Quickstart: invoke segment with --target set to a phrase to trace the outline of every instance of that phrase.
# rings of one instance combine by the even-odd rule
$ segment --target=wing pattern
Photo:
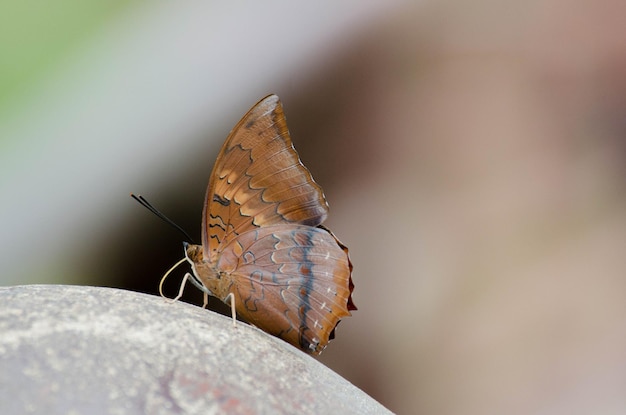
[[[206,249],[205,257],[216,254],[221,243],[227,243],[241,233],[252,228],[282,223],[297,223],[317,226],[325,220],[328,212],[328,206],[321,188],[313,179],[307,168],[302,164],[290,138],[281,104],[276,96],[269,96],[250,110],[231,132],[218,157],[212,173],[206,196],[203,216],[206,226],[203,232],[203,245]]]
[[[238,315],[267,332],[277,336],[309,353],[318,354],[327,346],[340,319],[356,309],[351,298],[353,287],[351,276],[352,267],[347,250],[329,230],[321,226],[328,213],[328,205],[322,190],[302,163],[292,143],[280,101],[275,95],[270,95],[259,102],[242,118],[229,135],[219,154],[211,175],[204,203],[202,226],[202,246],[188,245],[187,256],[198,278],[211,293],[224,301],[228,295],[233,294]]]
[[[218,268],[232,274],[238,314],[251,323],[312,353],[320,353],[331,338],[335,328],[341,318],[350,315],[350,310],[356,309],[351,299],[352,284],[350,278],[351,265],[347,254],[332,233],[324,228],[298,225],[286,226],[276,225],[245,232],[225,248],[218,262]]]

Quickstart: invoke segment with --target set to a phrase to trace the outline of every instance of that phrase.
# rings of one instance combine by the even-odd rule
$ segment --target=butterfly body
[[[340,319],[356,309],[352,301],[351,265],[346,247],[328,230],[321,225],[328,213],[328,206],[322,190],[302,164],[291,142],[281,104],[276,95],[270,95],[259,102],[248,112],[231,132],[221,150],[211,175],[203,209],[202,245],[187,245],[186,255],[196,276],[212,294],[223,301],[232,294],[237,314],[252,324],[310,353],[318,354],[327,346]]]
[[[219,270],[216,266],[216,264],[204,259],[201,245],[186,244],[186,257],[191,264],[194,275],[198,276],[202,276],[202,284],[216,297],[225,302],[233,283],[232,279],[228,273]]]

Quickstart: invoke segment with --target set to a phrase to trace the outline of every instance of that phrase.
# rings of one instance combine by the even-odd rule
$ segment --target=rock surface
[[[244,323],[234,326],[229,318],[180,302],[171,304],[158,297],[115,289],[78,286],[32,286],[0,287],[0,414],[44,413],[48,415],[76,413],[103,414],[325,414],[386,414],[390,412],[359,389],[311,357],[278,339]]]

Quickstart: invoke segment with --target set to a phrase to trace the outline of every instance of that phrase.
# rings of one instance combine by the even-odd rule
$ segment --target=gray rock
[[[185,303],[167,303],[159,297],[115,289],[78,286],[18,286],[0,288],[0,413],[5,414],[217,414],[386,414],[390,412],[353,385],[311,357],[278,339],[244,323],[233,327],[231,319]]]

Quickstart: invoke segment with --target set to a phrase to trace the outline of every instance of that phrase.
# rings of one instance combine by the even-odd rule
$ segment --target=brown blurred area
[[[596,2],[442,2],[414,8],[373,29],[337,56],[336,66],[325,69],[294,104],[292,98],[286,109],[298,147],[327,193],[331,206],[330,227],[349,245],[354,264],[355,300],[360,310],[341,324],[336,341],[321,358],[397,413],[475,414],[620,413],[626,409],[626,169],[626,3],[611,0]]]
[[[359,310],[340,324],[336,338],[320,359],[396,413],[463,414],[545,414],[622,413],[626,408],[626,159],[626,3],[612,0],[570,2],[556,0],[547,2],[436,2],[407,7],[341,44],[327,60],[314,67],[301,84],[281,96],[297,150],[325,191],[332,209],[327,224],[349,248],[354,265],[355,301]],[[158,275],[183,252],[154,234],[153,245],[117,252],[119,275]],[[188,211],[165,210],[171,217],[190,219],[182,226],[198,232],[202,197],[211,167],[189,160],[191,182],[173,191]],[[158,257],[162,262],[146,273],[146,259]],[[151,251],[159,246],[169,252],[170,259]],[[146,227],[123,233],[145,233]]]

